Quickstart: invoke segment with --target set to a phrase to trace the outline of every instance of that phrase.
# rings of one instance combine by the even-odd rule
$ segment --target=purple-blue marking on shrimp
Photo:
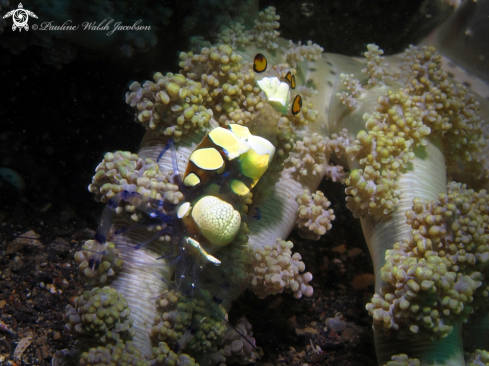
[[[121,201],[123,200],[133,205],[139,210],[147,214],[148,216],[157,220],[162,223],[166,226],[148,241],[140,244],[134,249],[138,249],[142,247],[163,234],[167,232],[167,225],[173,225],[174,220],[173,217],[158,210],[169,206],[164,201],[146,197],[137,192],[132,192],[125,190],[113,196],[109,201],[103,211],[100,223],[95,235],[95,240],[98,244],[97,247],[96,254],[89,259],[89,267],[95,270],[97,270],[100,264],[101,256],[100,246],[105,244],[108,236],[115,212]],[[175,207],[173,205],[169,207]]]

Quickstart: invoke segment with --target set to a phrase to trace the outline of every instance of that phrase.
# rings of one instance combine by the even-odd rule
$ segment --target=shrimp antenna
[[[159,155],[157,159],[157,164],[167,150],[171,149],[171,153],[172,163],[174,174],[174,179],[182,193],[185,193],[186,189],[183,183],[180,172],[178,168],[175,144],[173,139],[169,139],[166,145],[162,150]]]

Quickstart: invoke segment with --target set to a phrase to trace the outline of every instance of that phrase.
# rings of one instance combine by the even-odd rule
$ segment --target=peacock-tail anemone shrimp
[[[275,154],[275,146],[264,137],[251,133],[247,127],[231,123],[227,128],[217,127],[211,130],[190,154],[185,174],[181,175],[177,162],[177,148],[171,138],[156,160],[158,162],[170,149],[173,168],[173,181],[184,195],[179,204],[174,204],[139,193],[127,184],[124,190],[111,196],[104,210],[94,240],[84,246],[83,250],[76,255],[80,268],[87,277],[103,282],[116,270],[122,266],[123,260],[119,250],[112,240],[116,241],[118,235],[142,228],[152,228],[156,233],[133,247],[133,253],[167,235],[171,236],[168,244],[161,244],[159,259],[164,261],[153,266],[173,271],[170,282],[166,276],[160,277],[170,289],[153,298],[165,314],[177,312],[178,316],[167,316],[163,321],[156,321],[150,332],[152,338],[169,343],[175,352],[186,348],[195,353],[204,353],[212,350],[212,345],[208,340],[200,341],[197,334],[205,328],[203,321],[212,323],[213,333],[221,339],[228,325],[226,311],[220,306],[223,296],[220,291],[225,291],[229,285],[225,272],[205,268],[221,266],[219,251],[232,243],[240,231],[246,230],[245,221],[260,219],[259,209],[255,208],[253,217],[247,215],[252,196],[250,192],[268,168]],[[142,223],[123,226],[110,233],[114,219],[124,204],[132,206],[145,215]],[[279,115],[273,111],[262,114],[269,124],[277,123]],[[71,307],[66,318],[76,327],[79,316],[75,315],[77,311]],[[124,259],[135,265],[152,266],[131,260],[131,252],[126,249]],[[254,340],[248,338],[237,329],[232,328],[255,349]],[[170,322],[173,330],[168,332],[164,322]],[[211,311],[204,312],[200,309],[208,307]],[[180,303],[175,310],[170,306]]]
[[[176,352],[186,351],[201,361],[216,356],[217,346],[222,347],[228,334],[248,350],[249,360],[256,359],[257,351],[248,323],[242,321],[236,328],[227,322],[226,310],[237,295],[249,285],[249,263],[254,255],[248,244],[248,223],[260,220],[261,212],[254,201],[266,199],[267,189],[252,189],[257,185],[268,187],[273,186],[272,172],[283,166],[283,137],[281,133],[285,116],[296,116],[302,109],[302,96],[290,91],[296,88],[295,69],[274,66],[279,77],[268,75],[256,81],[253,88],[263,101],[254,118],[246,125],[230,122],[218,124],[211,118],[208,128],[183,136],[176,134],[162,144],[158,134],[148,134],[144,144],[159,146],[158,153],[146,156],[142,147],[140,156],[127,152],[108,153],[96,170],[96,174],[89,190],[95,194],[97,200],[107,203],[94,239],[86,242],[82,250],[74,255],[80,270],[93,285],[109,283],[113,290],[124,289],[118,297],[124,302],[125,290],[146,295],[128,297],[127,304],[120,308],[130,309],[135,331],[127,333],[127,322],[116,328],[125,329],[119,333],[110,326],[110,336],[142,346],[141,352],[148,354],[148,347],[163,342]],[[76,332],[82,348],[89,346],[90,325],[84,332],[81,318],[85,315],[84,310],[99,294],[86,293],[75,309],[70,306],[65,317],[67,328]],[[262,72],[267,70],[267,59],[257,54],[253,68]],[[180,81],[181,75],[172,75],[165,87],[169,94]],[[157,96],[164,105],[167,96],[161,91]],[[287,256],[289,243],[280,246]],[[301,258],[295,256],[289,260],[294,262]],[[213,116],[209,108],[204,114]],[[311,290],[304,284],[304,291]]]
[[[248,209],[242,202],[266,171],[275,153],[275,146],[265,138],[252,134],[247,127],[231,123],[227,128],[217,127],[207,134],[190,156],[186,172],[182,178],[176,163],[176,150],[174,142],[171,138],[156,161],[158,161],[170,148],[174,169],[174,180],[186,197],[179,205],[169,204],[162,200],[151,198],[134,191],[124,190],[111,198],[105,208],[95,238],[95,246],[90,248],[94,253],[88,260],[87,272],[99,270],[102,260],[102,256],[108,254],[103,250],[115,214],[122,201],[132,205],[147,215],[151,225],[158,227],[157,233],[144,242],[134,246],[136,251],[165,234],[171,234],[171,246],[167,253],[162,253],[162,258],[172,258],[170,262],[175,269],[175,276],[176,287],[185,294],[192,294],[198,274],[208,263],[218,266],[222,263],[214,254],[232,242],[240,229],[242,218]],[[114,234],[129,230],[129,227],[123,227]]]

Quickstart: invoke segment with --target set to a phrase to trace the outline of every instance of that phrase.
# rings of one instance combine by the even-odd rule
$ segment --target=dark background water
[[[236,16],[244,2],[194,0],[188,1],[139,2],[136,8],[126,7],[122,19],[126,25],[140,18],[141,24],[153,26],[151,36],[145,42],[157,41],[156,46],[142,45],[146,52],[136,52],[130,57],[125,56],[127,41],[113,37],[108,42],[105,32],[79,32],[68,36],[60,31],[45,39],[33,30],[18,32],[11,29],[12,19],[6,19],[0,41],[3,46],[0,50],[0,167],[7,167],[19,173],[25,179],[25,188],[19,191],[5,181],[0,189],[0,222],[13,219],[21,225],[39,227],[58,224],[45,221],[46,211],[61,224],[71,225],[74,229],[87,226],[95,227],[102,208],[87,191],[94,169],[107,151],[122,150],[136,151],[145,130],[134,121],[133,113],[123,100],[130,82],[148,80],[154,72],[177,72],[178,53],[188,48],[189,36],[200,36],[209,39],[219,31],[220,18]],[[437,1],[403,1],[381,0],[355,1],[276,1],[260,1],[259,9],[274,5],[281,18],[281,36],[296,42],[312,40],[322,46],[326,51],[360,56],[368,43],[376,43],[388,53],[398,52],[423,37],[450,12],[449,7]],[[90,3],[82,5],[67,0],[59,9],[47,6],[48,2],[23,1],[24,8],[33,11],[40,18],[28,20],[31,25],[54,19],[59,26],[67,17],[78,23],[86,20],[101,21],[104,16],[111,17],[110,9],[89,9]],[[17,2],[0,10],[2,17],[8,10],[17,9]],[[163,12],[166,18],[156,16],[157,11]]]

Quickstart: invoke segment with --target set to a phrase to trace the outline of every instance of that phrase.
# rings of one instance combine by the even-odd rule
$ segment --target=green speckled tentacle
[[[385,262],[385,250],[392,248],[393,243],[400,242],[410,234],[411,228],[406,223],[405,213],[412,205],[413,198],[422,198],[430,201],[437,199],[440,193],[446,192],[446,177],[445,162],[440,139],[429,139],[427,146],[415,149],[415,157],[411,162],[410,168],[399,177],[399,189],[401,193],[397,207],[390,215],[377,219],[372,216],[361,217],[362,227],[374,264],[377,292],[382,285],[380,270]],[[359,98],[359,108],[353,111],[342,105],[339,98],[332,98],[331,103],[321,106],[324,95],[335,95],[337,90],[341,88],[339,73],[352,74],[364,84],[368,78],[360,71],[365,65],[344,56],[325,54],[321,60],[315,62],[315,70],[309,71],[307,78],[314,81],[318,89],[328,89],[319,93],[315,100],[315,104],[320,112],[319,120],[326,125],[329,137],[333,133],[339,133],[343,128],[347,128],[350,138],[355,139],[356,134],[366,126],[362,116],[367,111],[372,111],[377,102],[377,98],[389,90],[398,88],[397,83],[392,83],[390,87],[380,86],[370,89],[363,97]],[[460,329],[454,329],[451,335],[435,342],[427,336],[420,334],[407,335],[407,339],[398,339],[394,330],[389,334],[385,333],[381,326],[374,327],[377,356],[380,366],[389,361],[394,354],[407,353],[410,358],[418,358],[422,365],[463,365],[463,352]],[[351,170],[358,168],[357,161],[343,159],[340,163],[347,164]],[[396,62],[392,57],[389,62]]]

